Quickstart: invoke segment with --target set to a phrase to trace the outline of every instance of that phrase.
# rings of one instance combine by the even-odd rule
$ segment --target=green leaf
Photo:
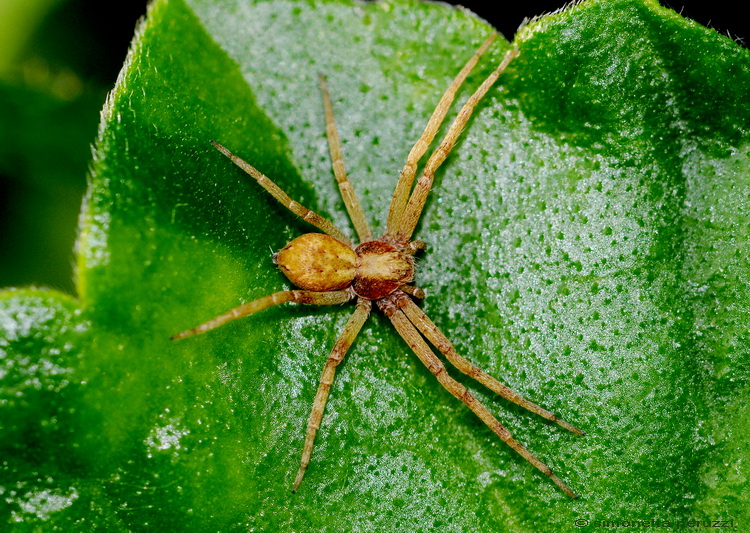
[[[15,285],[42,281],[71,293],[75,290],[71,274],[71,251],[75,238],[75,225],[80,209],[80,199],[86,188],[85,174],[91,153],[91,141],[96,132],[98,111],[106,91],[88,91],[71,102],[43,92],[0,82],[0,175],[2,180],[0,196],[5,220],[0,229],[4,254],[0,258],[0,278],[4,283]]]
[[[689,519],[748,521],[749,350],[748,321],[750,58],[737,44],[647,0],[593,0],[528,24],[515,39],[522,53],[478,108],[457,147],[440,171],[416,234],[431,246],[418,265],[418,283],[429,293],[423,307],[468,358],[515,389],[588,432],[580,438],[523,411],[460,376],[512,432],[581,495],[574,502],[510,449],[435,381],[379,313],[370,319],[338,373],[306,478],[297,495],[290,492],[321,367],[352,308],[279,307],[175,344],[169,336],[246,301],[290,286],[272,264],[271,253],[311,227],[287,212],[207,142],[216,139],[271,177],[299,201],[349,228],[330,168],[317,75],[327,74],[349,173],[371,223],[381,231],[398,172],[445,86],[491,29],[468,13],[437,4],[398,0],[364,4],[344,2],[214,2],[155,1],[104,113],[78,244],[78,302],[34,289],[6,292],[0,302],[0,457],[1,522],[22,530],[491,531],[580,531],[580,521],[667,521],[681,530]],[[458,95],[463,102],[500,59],[509,44],[497,43]]]

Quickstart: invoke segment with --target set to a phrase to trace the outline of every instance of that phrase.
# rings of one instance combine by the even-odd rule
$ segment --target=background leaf
[[[130,2],[106,6],[91,0],[4,0],[0,5],[0,251],[0,287],[41,284],[75,295],[72,264],[77,221],[87,184],[86,173],[91,157],[91,143],[96,134],[100,111],[108,91],[112,88],[131,40],[136,20],[145,13],[147,3]]]
[[[588,431],[584,439],[568,434],[484,392],[463,378],[519,438],[581,494],[572,502],[510,450],[434,381],[379,314],[370,320],[338,374],[307,477],[298,495],[290,494],[309,411],[324,359],[352,308],[280,307],[199,337],[171,344],[167,337],[240,303],[288,286],[269,256],[306,228],[207,144],[218,139],[270,176],[301,201],[348,228],[328,160],[316,74],[327,73],[349,172],[371,222],[381,229],[397,172],[448,81],[490,30],[479,20],[443,5],[398,1],[369,4],[289,2],[155,2],[105,111],[78,243],[78,302],[35,291],[6,292],[1,304],[3,448],[0,479],[8,521],[17,527],[198,530],[389,531],[577,530],[574,520],[729,519],[747,523],[747,338],[748,56],[735,43],[644,0],[591,1],[532,23],[515,38],[522,54],[481,106],[440,174],[417,233],[432,246],[419,263],[419,284],[429,292],[423,307],[467,357],[514,388]],[[495,47],[458,96],[463,101],[500,58],[507,43]],[[53,356],[57,372],[44,365]]]

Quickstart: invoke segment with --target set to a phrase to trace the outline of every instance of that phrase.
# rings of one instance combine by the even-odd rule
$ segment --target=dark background
[[[0,287],[35,285],[48,286],[73,294],[73,246],[81,200],[86,187],[86,175],[99,120],[99,113],[107,91],[111,89],[124,59],[138,18],[146,12],[146,2],[103,2],[95,0],[45,0],[55,6],[35,17],[36,22],[25,35],[10,37],[0,35],[0,48],[8,38],[22,39],[22,44],[10,62],[0,66]],[[740,41],[750,36],[746,17],[740,16],[729,1],[674,0],[662,4]],[[563,1],[533,0],[511,6],[496,7],[494,2],[464,2],[460,3],[490,22],[510,40],[524,18],[556,10],[564,5]],[[4,12],[0,0],[0,18]]]

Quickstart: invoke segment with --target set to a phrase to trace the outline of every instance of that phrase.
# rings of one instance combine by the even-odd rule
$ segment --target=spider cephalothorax
[[[346,207],[359,238],[360,245],[354,245],[348,237],[328,220],[297,203],[267,177],[218,143],[213,143],[215,147],[254,178],[268,192],[291,211],[323,232],[303,234],[274,255],[274,261],[294,285],[302,290],[280,291],[237,307],[196,327],[174,335],[175,340],[211,330],[229,321],[287,302],[321,305],[340,304],[356,298],[356,308],[334,346],[325,365],[308,423],[301,464],[293,485],[295,492],[301,482],[310,460],[315,436],[320,425],[335,371],[372,310],[373,302],[390,320],[399,334],[442,385],[469,408],[499,437],[526,460],[545,474],[569,496],[576,496],[550,469],[510,435],[508,431],[467,389],[448,374],[445,366],[428,345],[427,340],[458,369],[501,396],[577,434],[583,434],[580,430],[514,392],[458,354],[448,339],[414,302],[412,297],[423,298],[425,293],[411,284],[414,279],[414,254],[425,246],[422,241],[411,239],[422,212],[437,169],[447,157],[476,105],[494,83],[508,64],[518,53],[517,49],[509,50],[500,64],[465,103],[439,146],[428,160],[418,181],[414,186],[417,165],[433,140],[459,88],[481,56],[495,39],[494,33],[480,47],[455,78],[439,102],[422,135],[410,152],[393,194],[384,236],[374,239],[357,198],[346,174],[326,81],[320,78],[325,110],[327,136],[335,175]]]

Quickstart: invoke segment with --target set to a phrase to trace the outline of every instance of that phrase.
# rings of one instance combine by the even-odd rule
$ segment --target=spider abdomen
[[[308,233],[297,237],[274,256],[274,261],[291,282],[303,289],[319,292],[339,290],[350,286],[355,278],[357,259],[357,255],[353,249],[330,235],[316,233]]]
[[[387,296],[403,285],[412,282],[414,275],[414,261],[412,256],[403,253],[391,244],[381,241],[370,241],[360,244],[355,250],[357,258],[356,273],[353,283],[353,289],[357,295],[370,300],[377,300]]]

